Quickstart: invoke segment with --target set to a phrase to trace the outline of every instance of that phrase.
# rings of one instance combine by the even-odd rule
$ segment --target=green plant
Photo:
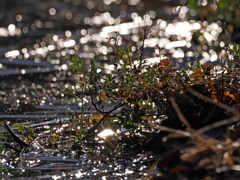
[[[175,72],[170,67],[170,61],[166,59],[161,60],[156,66],[146,65],[146,61],[142,61],[137,67],[136,60],[141,53],[133,53],[130,46],[125,50],[121,49],[117,49],[117,53],[121,59],[113,62],[114,71],[108,74],[104,73],[103,69],[99,67],[96,67],[94,60],[90,60],[90,64],[88,65],[76,58],[72,59],[73,63],[72,66],[76,69],[79,76],[79,84],[81,91],[79,97],[81,99],[87,99],[89,109],[93,109],[94,111],[89,119],[88,123],[92,123],[94,127],[88,131],[87,135],[83,139],[87,139],[98,127],[103,122],[112,128],[117,129],[125,129],[129,130],[130,136],[136,139],[136,134],[141,134],[141,129],[143,125],[147,125],[147,122],[151,120],[158,119],[159,117],[155,116],[159,109],[154,104],[155,102],[160,103],[165,103],[166,93],[162,94],[162,92],[168,92],[168,89],[176,88],[180,83],[180,78],[175,78]],[[107,104],[115,106],[111,111],[105,111],[104,108]],[[120,113],[113,115],[109,114],[118,108],[121,107]],[[96,117],[96,122],[91,121]],[[82,123],[81,118],[76,118]],[[84,111],[83,109],[80,115],[83,115]],[[89,70],[84,70],[89,68]]]
[[[171,67],[171,62],[167,57],[160,59],[158,63],[150,64],[145,60],[140,59],[142,52],[133,52],[131,46],[125,49],[115,48],[116,59],[112,62],[113,70],[109,73],[104,72],[104,67],[97,66],[95,60],[90,60],[89,62],[85,62],[74,57],[72,67],[76,69],[76,73],[79,77],[78,84],[80,91],[72,92],[73,95],[81,99],[82,110],[80,116],[76,115],[76,118],[80,126],[79,130],[82,142],[94,136],[95,132],[99,132],[102,128],[110,128],[114,130],[127,131],[127,134],[122,132],[118,140],[127,139],[134,144],[143,146],[148,139],[158,135],[153,135],[149,126],[149,122],[159,121],[165,115],[168,119],[162,124],[172,127],[182,128],[182,126],[169,99],[173,97],[180,109],[190,119],[190,123],[195,129],[203,126],[207,123],[217,121],[220,116],[224,117],[229,116],[219,109],[215,113],[211,115],[212,109],[216,108],[209,103],[204,102],[188,94],[187,90],[189,87],[210,97],[215,101],[220,101],[229,104],[240,101],[237,99],[238,93],[232,94],[229,89],[233,87],[225,84],[233,78],[231,68],[224,66],[221,68],[225,68],[220,79],[217,74],[214,74],[214,65],[202,65],[198,63],[196,68],[191,63],[188,70],[176,70]],[[90,114],[84,117],[85,109],[90,110]],[[88,126],[92,126],[85,134],[83,130]],[[190,73],[191,69],[194,72]],[[120,111],[116,112],[117,108]]]
[[[25,139],[30,142],[34,140],[36,136],[36,133],[34,128],[33,127],[32,128],[30,124],[26,123],[24,124],[20,123],[16,123],[11,126],[13,127],[17,127],[17,131],[22,133]]]

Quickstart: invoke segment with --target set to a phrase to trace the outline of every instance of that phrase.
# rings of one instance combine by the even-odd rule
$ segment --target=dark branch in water
[[[97,107],[97,106],[92,97],[91,96],[91,100],[92,104],[96,111],[98,111],[100,113],[108,113],[104,111],[103,111]]]
[[[14,147],[7,143],[4,143],[4,144],[6,148],[15,150],[15,151],[20,153],[22,151]]]
[[[125,105],[127,103],[123,103],[118,106],[107,112],[106,113],[99,121],[96,125],[89,130],[85,137],[83,137],[82,141],[83,141],[89,138],[92,134],[98,127],[106,118],[109,114],[121,107]]]
[[[21,149],[23,149],[29,146],[29,145],[20,139],[12,130],[9,125],[5,122],[4,124],[6,129],[11,135],[14,141],[20,145]],[[11,147],[12,149],[17,150],[15,148]],[[10,147],[8,145],[5,146]]]

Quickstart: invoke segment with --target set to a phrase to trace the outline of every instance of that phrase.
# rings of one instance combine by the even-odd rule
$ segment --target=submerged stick
[[[21,150],[18,149],[14,147],[7,143],[4,143],[5,147],[10,148],[8,149],[12,149],[19,153],[21,153]]]
[[[21,148],[22,149],[23,149],[29,146],[29,144],[28,144],[23,141],[13,132],[11,128],[7,123],[6,121],[4,124],[6,129],[10,134],[15,142],[19,144]]]

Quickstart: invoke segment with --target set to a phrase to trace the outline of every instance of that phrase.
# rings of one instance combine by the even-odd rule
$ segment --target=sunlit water
[[[188,18],[194,15],[194,11],[189,9],[182,0],[172,7],[168,6],[150,7],[145,8],[144,3],[137,0],[131,0],[127,2],[119,0],[105,0],[101,2],[73,0],[66,0],[61,2],[36,0],[35,2],[23,1],[22,4],[14,3],[10,9],[1,13],[1,18],[8,17],[4,27],[0,27],[0,38],[6,43],[1,43],[0,50],[0,77],[1,81],[0,96],[0,119],[9,121],[11,123],[29,123],[37,131],[39,138],[31,151],[14,157],[13,153],[7,152],[8,157],[4,155],[1,160],[3,172],[2,177],[36,177],[40,179],[81,179],[114,179],[118,178],[133,179],[147,176],[148,167],[145,161],[154,157],[150,154],[136,154],[126,159],[122,158],[105,163],[100,160],[103,145],[99,145],[100,149],[93,153],[80,153],[76,150],[70,149],[73,144],[72,139],[59,139],[51,136],[50,128],[62,133],[64,124],[68,124],[69,118],[65,113],[80,112],[79,100],[65,93],[64,89],[75,89],[75,82],[70,65],[70,60],[73,55],[83,59],[100,58],[103,65],[110,72],[111,68],[108,56],[113,50],[110,46],[115,44],[125,47],[131,44],[133,51],[142,46],[143,42],[140,36],[144,29],[147,33],[144,43],[144,56],[152,64],[167,53],[174,67],[185,67],[191,62],[215,62],[224,56],[209,46],[216,46],[224,47],[225,43],[218,40],[218,36],[223,30],[220,22],[211,23],[194,20],[189,21]],[[197,32],[201,32],[198,41],[206,41],[201,47],[193,43],[193,34]],[[112,130],[104,130],[99,136],[113,135]],[[48,139],[53,144],[45,144],[44,138]],[[200,53],[203,48],[204,52]]]

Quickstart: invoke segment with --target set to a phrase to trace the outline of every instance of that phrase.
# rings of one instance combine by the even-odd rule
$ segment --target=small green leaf
[[[143,104],[142,105],[142,101],[137,101],[137,103],[141,108]]]
[[[21,132],[24,128],[24,126],[19,126],[18,128],[18,132]]]
[[[11,126],[14,127],[22,126],[22,124],[18,123],[16,123]]]
[[[74,64],[72,64],[71,67],[79,69],[79,66],[78,66]]]
[[[131,47],[129,46],[127,50],[127,54],[129,54],[131,51]]]
[[[90,60],[91,66],[91,70],[93,73],[97,73],[97,69],[95,63],[93,59]]]
[[[90,90],[94,90],[96,88],[92,87],[89,87]]]
[[[146,68],[147,72],[150,72],[151,68],[152,67],[148,67]]]
[[[121,54],[123,55],[127,55],[127,52],[126,51],[122,49],[118,49],[117,51]]]
[[[81,69],[85,64],[85,62],[83,61],[81,61],[80,66]]]
[[[136,54],[132,57],[133,59],[139,56],[141,53],[138,53]]]
[[[78,75],[84,74],[80,71],[77,71],[76,74],[80,74]]]
[[[198,61],[197,67],[200,68],[202,67],[201,63],[199,62]]]
[[[129,58],[126,57],[122,57],[122,60],[127,61],[129,61]]]

